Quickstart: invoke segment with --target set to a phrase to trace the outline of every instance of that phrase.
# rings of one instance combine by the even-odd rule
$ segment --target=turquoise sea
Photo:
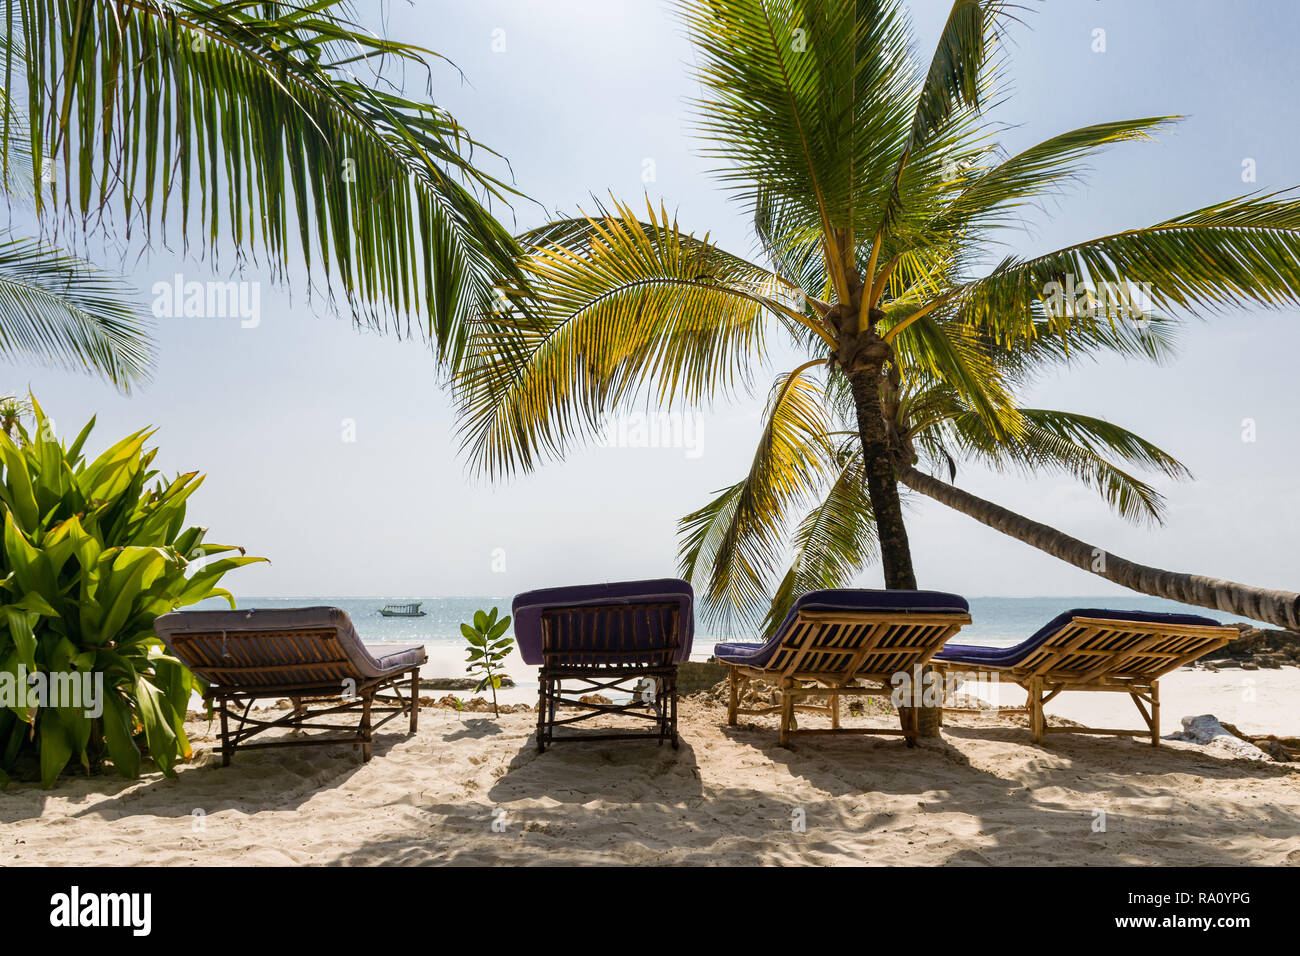
[[[424,598],[408,595],[374,598],[349,598],[328,596],[269,598],[237,598],[240,608],[277,608],[322,605],[336,606],[346,611],[365,642],[377,644],[424,643],[432,646],[463,643],[459,623],[470,621],[475,610],[499,607],[502,614],[509,613],[511,597],[460,597]],[[1133,610],[1198,613],[1226,623],[1242,619],[1161,599],[1135,595],[1115,597],[989,597],[969,599],[974,624],[963,629],[956,638],[960,642],[1007,646],[1024,639],[1060,612],[1075,607],[1102,607]],[[416,618],[384,618],[378,610],[388,603],[405,603],[420,601],[427,616]],[[697,630],[692,657],[699,659],[709,656],[714,641],[723,638],[702,628]],[[226,607],[225,601],[208,601],[199,607]],[[732,634],[732,640],[753,639],[747,635]]]

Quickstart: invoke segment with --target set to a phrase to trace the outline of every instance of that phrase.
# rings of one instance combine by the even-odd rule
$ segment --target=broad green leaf
[[[174,775],[173,765],[178,754],[174,718],[170,707],[156,686],[143,676],[138,676],[135,685],[135,694],[138,717],[143,728],[150,756],[162,772],[169,777]]]
[[[0,619],[5,625],[13,641],[19,661],[32,673],[37,670],[36,657],[36,638],[33,627],[39,616],[34,613],[20,610],[10,605],[0,606]]]
[[[117,771],[121,776],[132,778],[139,776],[141,754],[134,740],[134,734],[130,712],[118,697],[116,692],[107,690],[104,697],[104,713],[102,719],[107,749]]]
[[[73,755],[73,748],[67,731],[60,721],[58,711],[46,708],[39,712],[37,730],[40,742],[40,771],[42,787],[48,789],[52,787]]]
[[[0,430],[0,459],[3,463],[5,481],[0,493],[5,503],[14,513],[24,528],[33,528],[38,520],[39,512],[26,457],[8,436]]]

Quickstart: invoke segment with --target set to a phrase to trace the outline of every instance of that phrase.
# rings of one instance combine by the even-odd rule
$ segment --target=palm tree
[[[999,359],[1047,336],[1059,350],[1147,352],[1145,330],[1171,312],[1211,311],[1247,302],[1271,306],[1300,302],[1300,202],[1284,195],[1246,197],[1037,256],[980,267],[1022,206],[1078,177],[1082,161],[1111,144],[1144,139],[1175,118],[1159,117],[1098,124],[1058,135],[1008,158],[999,151],[981,109],[998,86],[1008,5],[992,0],[954,1],[930,64],[921,68],[909,57],[910,29],[898,3],[885,0],[681,0],[677,4],[696,44],[703,94],[696,107],[724,182],[752,215],[763,263],[729,253],[650,207],[644,220],[619,201],[590,214],[557,221],[523,236],[527,310],[510,304],[474,331],[458,386],[464,447],[474,465],[491,476],[531,468],[597,433],[603,416],[632,401],[694,404],[748,383],[769,334],[778,333],[811,355],[789,378],[803,415],[812,415],[818,398],[797,384],[810,369],[825,365],[846,379],[862,451],[861,468],[887,588],[916,587],[897,483],[914,460],[892,425],[903,385],[918,375],[944,382],[997,440],[1014,441],[1028,426]],[[1132,323],[1095,308],[1107,289],[1126,290],[1145,286],[1148,298]],[[775,493],[792,496],[811,480],[790,466]],[[1088,289],[1061,309],[1059,289]]]
[[[468,318],[492,301],[491,276],[515,276],[513,240],[485,205],[516,195],[510,185],[474,166],[476,158],[496,155],[472,138],[447,111],[404,94],[400,82],[432,82],[433,52],[373,35],[354,22],[344,0],[304,3],[255,0],[5,0],[8,32],[18,48],[5,53],[4,89],[25,105],[25,118],[5,108],[0,139],[5,176],[18,163],[30,169],[38,210],[79,226],[133,230],[175,230],[184,242],[214,254],[229,242],[240,257],[265,258],[279,278],[298,257],[342,290],[357,320],[409,335],[413,312],[443,361],[455,365],[463,349]],[[15,149],[11,134],[27,122],[31,149]]]

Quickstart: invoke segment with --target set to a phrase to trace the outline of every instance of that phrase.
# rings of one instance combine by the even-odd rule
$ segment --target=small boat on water
[[[381,609],[379,613],[386,617],[418,617],[425,616],[426,612],[420,611],[421,603],[410,603],[406,604],[390,604]]]

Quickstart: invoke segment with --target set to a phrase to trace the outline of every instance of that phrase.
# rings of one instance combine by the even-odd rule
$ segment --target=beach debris
[[[596,693],[592,693],[578,697],[579,703],[597,706],[613,706],[613,701],[609,698],[601,694]],[[563,710],[587,710],[575,704],[569,703],[562,703],[557,706]]]
[[[1246,622],[1236,622],[1241,636],[1197,662],[1197,666],[1212,671],[1230,668],[1240,668],[1245,670],[1276,669],[1288,666],[1300,667],[1300,633],[1279,629],[1261,628]]]
[[[743,709],[759,709],[779,706],[781,693],[776,685],[761,680],[753,679],[740,686],[739,703]],[[845,696],[842,700],[844,712],[851,716],[864,716],[875,715],[890,716],[898,713],[886,697],[855,697]],[[687,695],[687,699],[709,706],[725,707],[729,705],[730,689],[728,680],[724,679],[710,688]]]
[[[1223,727],[1241,739],[1253,744],[1269,754],[1275,761],[1284,762],[1300,761],[1300,737],[1281,737],[1274,735],[1251,735],[1245,734],[1232,724],[1224,722]]]
[[[1260,761],[1269,761],[1272,757],[1258,746],[1227,729],[1213,714],[1182,718],[1183,732],[1167,735],[1163,739],[1195,743],[1245,759]]]
[[[479,682],[473,678],[443,677],[425,678],[421,676],[420,683],[421,690],[473,690]],[[510,677],[502,675],[499,687],[507,689],[515,687],[515,683]]]
[[[463,700],[453,695],[449,694],[435,700],[430,697],[423,697],[419,699],[421,707],[428,707],[454,710],[462,712],[493,712],[493,702],[481,697]],[[501,714],[532,711],[532,707],[524,702],[514,704],[501,704],[498,709]]]
[[[747,709],[756,709],[768,706],[776,706],[779,702],[779,688],[764,681],[755,679],[743,684],[740,691],[740,705]],[[698,701],[708,706],[728,706],[729,698],[729,680],[725,678],[709,688],[687,695],[688,699]]]

